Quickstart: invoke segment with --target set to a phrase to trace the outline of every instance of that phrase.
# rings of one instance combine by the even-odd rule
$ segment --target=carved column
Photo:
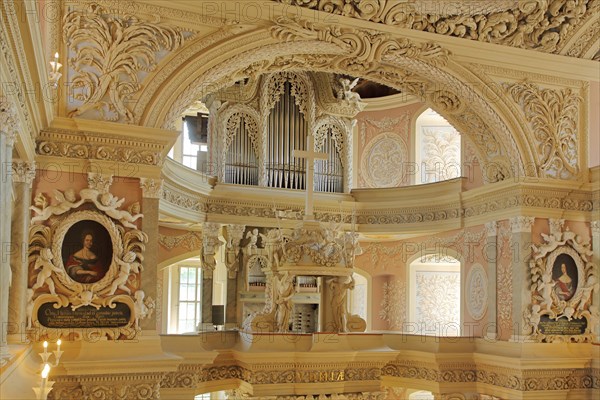
[[[8,334],[24,334],[26,323],[26,290],[28,286],[27,276],[28,272],[27,258],[28,240],[28,234],[30,219],[31,190],[36,171],[35,162],[21,162],[12,162],[12,175],[14,196],[13,217],[11,227],[11,239],[12,237],[10,262],[12,273],[12,281],[9,293],[9,316]]]
[[[162,189],[162,180],[156,179],[140,178],[140,186],[142,190],[142,210],[143,216],[141,226],[141,230],[148,235],[148,242],[145,249],[144,256],[144,270],[141,276],[141,288],[145,294],[145,298],[149,300],[155,299],[155,304],[159,305],[156,309],[157,312],[142,320],[141,325],[142,329],[154,331],[160,331],[162,314],[160,304],[162,291],[158,289],[162,286],[162,276],[157,269],[158,261],[158,241],[159,201]]]
[[[596,220],[591,222],[592,239],[593,259],[593,263],[598,266],[600,263],[600,220]],[[600,308],[600,290],[595,290],[594,296],[592,302],[593,305]],[[600,330],[600,326],[598,326],[595,332],[599,332],[595,338],[595,342],[600,342]]]
[[[9,298],[9,291],[12,279],[11,276],[10,259],[11,245],[11,231],[12,207],[11,201],[12,193],[12,180],[9,168],[11,168],[13,147],[17,131],[17,123],[16,114],[11,103],[3,96],[0,99],[0,158],[1,162],[0,169],[0,215],[4,222],[0,226],[0,345],[0,365],[4,365],[10,357],[7,345],[8,312]],[[5,218],[9,220],[5,222]]]
[[[496,221],[485,223],[486,233],[486,241],[484,255],[487,261],[488,288],[488,308],[487,306],[488,320],[487,327],[483,333],[485,337],[494,340],[496,337],[498,331],[497,326],[497,310],[496,306],[497,302],[497,256],[497,225]]]
[[[510,219],[512,238],[511,236],[512,243],[515,243],[513,254],[512,267],[513,304],[512,315],[512,325],[516,327],[511,338],[514,341],[519,341],[523,334],[523,330],[525,325],[524,318],[524,312],[530,302],[529,278],[528,276],[532,239],[531,229],[534,222],[534,217],[518,216]]]
[[[217,252],[223,241],[219,240],[220,224],[216,223],[205,222],[203,225],[203,234],[201,256],[203,274],[202,281],[203,286],[202,289],[202,323],[212,323],[212,309],[213,287],[213,273],[216,267],[216,258]]]
[[[226,263],[228,272],[227,287],[226,316],[226,323],[236,323],[237,321],[236,315],[237,305],[237,291],[238,271],[240,263],[240,246],[244,231],[245,231],[245,225],[230,225],[226,225],[227,242],[226,257]]]

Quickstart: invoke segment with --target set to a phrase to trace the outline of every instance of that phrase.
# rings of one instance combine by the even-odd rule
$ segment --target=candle
[[[56,60],[58,60],[59,56],[59,53],[57,52],[56,51],[55,55],[54,55]]]
[[[61,343],[61,339],[58,339],[56,343],[57,345],[57,352],[60,352],[60,348],[62,341]]]
[[[47,379],[49,374],[50,368],[49,364],[45,363],[41,375],[42,376],[42,380],[40,390],[41,397],[42,399],[46,399],[47,398],[47,394],[45,393],[46,389]]]
[[[44,353],[46,353],[48,345],[48,342],[46,341],[43,342]]]

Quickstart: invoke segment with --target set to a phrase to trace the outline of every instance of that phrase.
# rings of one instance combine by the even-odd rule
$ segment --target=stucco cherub
[[[60,275],[64,272],[52,263],[53,255],[51,249],[47,248],[43,248],[40,252],[38,257],[35,262],[34,266],[34,270],[40,270],[37,276],[36,282],[31,289],[35,291],[37,289],[41,287],[46,283],[52,295],[56,295],[55,286],[53,281],[51,278],[52,271]]]

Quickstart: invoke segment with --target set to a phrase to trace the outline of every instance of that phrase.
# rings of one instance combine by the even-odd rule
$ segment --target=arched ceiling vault
[[[398,39],[379,32],[314,24],[304,21],[280,18],[271,27],[268,41],[263,30],[237,37],[228,38],[218,45],[191,55],[183,67],[172,73],[159,88],[152,91],[146,89],[140,98],[149,99],[139,121],[141,125],[166,128],[172,127],[175,120],[192,102],[248,76],[257,76],[263,73],[286,70],[308,70],[347,74],[371,80],[417,96],[446,118],[452,124],[472,143],[484,168],[484,177],[488,183],[526,174],[537,176],[537,169],[524,169],[525,165],[537,165],[522,126],[506,105],[496,86],[491,87],[454,61],[447,50],[434,43],[418,43],[405,38]],[[161,68],[173,70],[168,63]],[[248,48],[248,43],[257,43],[253,48]]]

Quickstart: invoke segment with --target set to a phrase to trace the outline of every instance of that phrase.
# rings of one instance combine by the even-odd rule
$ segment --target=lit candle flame
[[[47,349],[48,345],[48,342],[46,341],[44,341],[43,344],[44,349]]]

